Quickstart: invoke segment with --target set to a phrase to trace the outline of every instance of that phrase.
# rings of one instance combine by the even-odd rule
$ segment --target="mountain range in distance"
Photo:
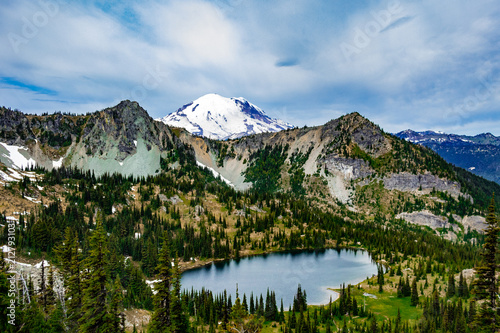
[[[447,134],[442,132],[428,131],[417,132],[412,130],[406,130],[395,134],[398,137],[413,143],[419,144],[429,148],[436,152],[448,162],[465,169],[477,175],[500,184],[500,138],[488,133],[479,134],[475,136],[471,136],[452,134]]]
[[[207,94],[183,106],[176,111],[162,118],[156,119],[170,126],[183,128],[194,135],[206,137],[211,139],[220,140],[234,139],[245,136],[267,132],[276,132],[294,127],[290,124],[280,119],[273,119],[266,115],[262,109],[242,98],[228,98],[215,94]]]
[[[170,126],[183,128],[192,134],[218,140],[234,139],[255,134],[267,132],[277,132],[294,126],[279,119],[272,119],[260,108],[243,98],[228,98],[215,94],[207,94],[185,105],[174,112],[162,118],[156,119]],[[500,139],[489,133],[480,134],[475,136],[468,136],[432,131],[425,131],[417,132],[409,129],[395,134],[397,136],[408,141],[428,147],[436,152],[448,162],[465,169],[475,174],[500,184]]]
[[[150,165],[157,165],[161,159],[149,149],[156,146],[161,151],[167,148],[166,144],[174,139],[165,125],[184,129],[195,136],[218,140],[236,139],[262,133],[272,133],[295,127],[281,119],[272,119],[260,108],[243,98],[226,98],[216,94],[207,94],[186,105],[166,116],[152,121],[145,110],[135,103],[125,101],[101,114],[111,121],[103,123],[103,127],[108,127],[118,119],[127,124],[127,131],[106,135],[105,144],[100,140],[105,138],[97,134],[98,142],[91,133],[89,127],[75,137],[84,122],[88,125],[101,122],[99,113],[92,114],[87,122],[86,117],[71,120],[56,114],[47,118],[31,116],[27,117],[18,112],[5,110],[1,112],[5,118],[0,121],[0,161],[11,167],[24,168],[34,165],[39,165],[49,168],[61,166],[64,158],[71,156],[74,164],[80,167],[86,166],[100,174],[104,172],[122,172],[127,169],[131,174],[145,175],[157,172],[157,166],[146,166],[142,163],[139,169],[133,161],[139,156],[155,162]],[[417,132],[412,130],[407,130],[395,134],[398,138],[430,148],[450,163],[467,170],[477,175],[500,184],[500,139],[489,133],[469,136],[430,131]],[[85,150],[78,149],[78,154],[72,154],[68,156],[57,149],[73,142],[77,145],[81,136],[88,137],[84,142]],[[33,144],[37,139],[41,144],[45,141],[55,150],[47,156],[36,148],[38,144]],[[141,129],[143,125],[135,124],[136,119],[144,119],[148,129]],[[68,132],[60,129],[68,126],[74,129]],[[146,142],[145,151],[142,144],[144,138]],[[116,117],[118,112],[123,113],[122,117]],[[116,145],[117,150],[109,149]],[[143,133],[137,138],[137,133]]]
[[[500,192],[498,184],[481,178],[463,169],[451,165],[432,150],[384,132],[380,127],[358,113],[348,114],[319,126],[298,128],[249,135],[231,140],[215,140],[207,138],[209,132],[201,128],[203,135],[196,136],[181,128],[173,128],[160,121],[155,121],[138,103],[127,100],[108,108],[84,115],[64,114],[31,115],[0,106],[0,185],[22,180],[26,177],[36,177],[35,173],[21,170],[36,166],[50,170],[63,167],[77,169],[91,173],[97,177],[116,173],[124,176],[146,177],[169,173],[184,172],[200,166],[237,190],[253,189],[261,193],[282,192],[315,199],[319,204],[331,205],[371,215],[397,216],[416,223],[438,228],[447,227],[448,215],[441,219],[443,197],[454,207],[459,204],[454,220],[477,216],[488,203],[492,192]],[[242,105],[253,109],[254,119],[246,113],[247,119],[258,120],[256,114],[266,118],[251,104],[238,99],[227,99],[211,96],[214,100],[222,100],[231,105]],[[466,219],[464,224],[476,230],[482,230],[482,222],[472,223]],[[34,193],[30,198],[37,202],[42,201],[43,193]],[[227,117],[222,124],[232,124],[232,119]],[[448,234],[448,239],[456,239],[457,234]],[[196,112],[198,103],[192,103],[192,109]],[[397,201],[402,194],[406,200]],[[227,130],[225,136],[232,136]]]

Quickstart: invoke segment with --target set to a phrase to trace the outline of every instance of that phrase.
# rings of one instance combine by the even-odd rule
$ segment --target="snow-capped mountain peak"
[[[290,124],[278,119],[273,119],[267,116],[263,110],[241,97],[237,98],[228,98],[215,94],[207,94],[190,103],[183,106],[175,112],[156,120],[161,121],[170,126],[179,127],[184,128],[192,134],[220,140],[239,138],[239,137],[266,132],[275,132],[294,127]]]

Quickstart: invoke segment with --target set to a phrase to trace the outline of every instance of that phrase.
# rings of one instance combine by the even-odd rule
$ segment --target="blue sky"
[[[124,99],[136,100],[155,118],[167,115],[183,105],[207,93],[216,93],[228,97],[243,97],[262,108],[271,116],[283,119],[297,126],[320,124],[356,110],[391,133],[406,129],[423,130],[429,129],[469,135],[487,132],[500,136],[500,5],[499,1],[425,0],[396,1],[286,0],[221,0],[129,1],[3,0],[0,15],[0,104],[31,113],[62,111],[85,113],[112,106]]]

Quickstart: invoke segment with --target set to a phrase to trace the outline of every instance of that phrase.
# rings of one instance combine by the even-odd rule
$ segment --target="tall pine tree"
[[[417,283],[416,278],[414,278],[412,283],[411,292],[411,306],[417,306],[419,302],[418,292],[417,287]]]
[[[152,317],[150,332],[169,332],[171,324],[171,315],[170,311],[171,303],[171,294],[170,292],[172,276],[171,269],[171,265],[170,246],[167,232],[165,232],[161,251],[159,257],[159,264],[157,268],[159,272],[158,279],[161,281],[156,284],[155,288],[157,292],[154,298],[155,306],[155,310]]]
[[[111,289],[111,299],[109,305],[108,321],[110,322],[110,327],[112,328],[112,332],[116,333],[120,333],[125,332],[124,321],[125,320],[124,316],[121,312],[123,301],[123,288],[119,276],[117,276],[115,280]]]
[[[487,228],[485,232],[485,238],[484,251],[482,254],[482,265],[476,268],[477,278],[474,284],[475,300],[484,300],[476,316],[474,323],[480,332],[495,332],[498,326],[498,316],[496,310],[497,287],[496,274],[496,265],[499,229],[495,211],[495,202],[493,196],[488,210],[488,214],[486,218]]]
[[[170,308],[171,326],[170,331],[174,333],[187,333],[189,330],[189,318],[186,313],[184,306],[181,299],[181,274],[179,264],[177,256],[174,261],[174,265],[172,268],[172,286],[170,304]]]
[[[80,274],[81,268],[81,262],[79,258],[78,241],[77,233],[72,228],[67,228],[65,234],[65,238],[61,245],[56,248],[56,253],[60,263],[66,291],[65,299],[66,315],[67,319],[66,322],[67,328],[69,332],[75,332],[78,327],[78,321],[81,316],[81,301],[82,303],[81,278]]]
[[[106,260],[108,251],[107,244],[106,233],[103,226],[101,213],[99,211],[97,225],[90,239],[90,250],[89,257],[84,260],[84,273],[85,277],[82,304],[82,315],[79,321],[79,332],[103,332],[112,331],[110,325],[107,305],[106,300],[107,293],[106,288],[107,279],[106,268],[107,261]]]

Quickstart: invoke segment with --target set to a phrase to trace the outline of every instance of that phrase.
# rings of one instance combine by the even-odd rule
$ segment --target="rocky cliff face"
[[[1,141],[10,145],[19,145],[24,144],[28,140],[34,140],[35,137],[30,128],[30,121],[23,113],[2,107],[0,110],[0,135]]]
[[[421,191],[428,194],[433,190],[444,192],[447,192],[451,195],[456,198],[460,195],[462,195],[461,191],[461,186],[458,182],[440,178],[431,174],[427,174],[415,175],[407,173],[402,173],[398,174],[392,174],[383,178],[384,187],[390,190],[397,190],[407,192]]]
[[[374,174],[374,171],[369,165],[366,161],[360,159],[346,158],[335,156],[330,156],[317,161],[330,173],[335,174],[340,173],[345,180],[355,180],[360,178],[364,178]]]
[[[179,144],[168,127],[161,123],[155,122],[137,102],[124,101],[116,106],[91,114],[83,128],[80,140],[70,147],[67,155],[69,164],[80,168],[92,170],[97,174],[117,172],[128,175],[144,176],[160,173],[160,158],[164,157]]]
[[[146,176],[160,172],[160,157],[169,158],[169,152],[176,149],[178,145],[183,145],[173,135],[169,128],[162,123],[154,121],[137,102],[124,101],[113,107],[92,114],[82,115],[69,115],[59,113],[41,116],[25,115],[20,112],[4,108],[0,108],[0,142],[10,145],[9,149],[14,152],[22,148],[28,159],[33,159],[35,164],[49,169],[62,165],[79,167],[85,170],[92,170],[97,174],[118,172],[128,175]],[[13,162],[14,155],[11,151],[0,154],[0,162],[10,166],[16,166]]]
[[[379,127],[360,115],[356,112],[331,121],[322,126],[322,140],[329,140],[329,148],[326,152],[336,152],[340,154],[345,155],[351,152],[355,146],[359,147],[365,153],[375,158],[379,157],[387,153],[392,149],[390,137],[384,134]]]
[[[114,107],[109,108],[91,115],[83,129],[82,139],[90,150],[90,155],[95,155],[109,150],[109,143],[115,144],[118,149],[117,160],[122,161],[128,156],[134,154],[137,150],[137,138],[145,140],[148,151],[153,145],[165,150],[171,144],[172,136],[168,127],[152,120],[147,113],[137,102],[124,101]]]

